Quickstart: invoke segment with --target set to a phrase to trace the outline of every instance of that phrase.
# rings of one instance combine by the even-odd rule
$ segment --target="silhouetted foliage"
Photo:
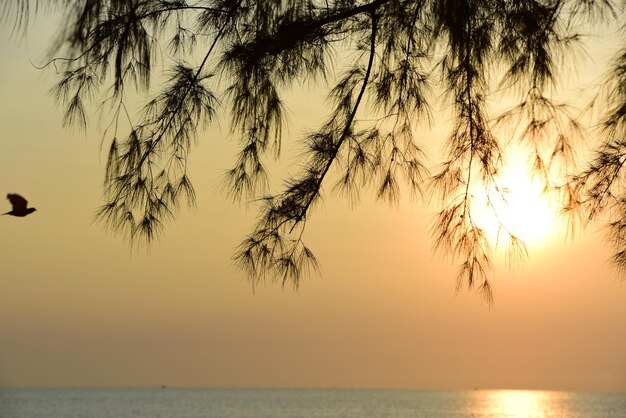
[[[296,285],[307,270],[317,268],[317,260],[302,239],[308,217],[325,192],[334,191],[355,201],[367,185],[381,201],[396,203],[403,189],[419,194],[436,192],[441,207],[432,228],[436,248],[460,260],[458,287],[478,288],[490,302],[493,294],[489,276],[493,251],[483,229],[477,224],[472,206],[472,189],[496,190],[493,199],[507,198],[497,180],[506,147],[513,140],[526,144],[533,152],[532,170],[545,181],[546,190],[558,190],[566,200],[566,209],[581,219],[594,220],[602,212],[610,216],[610,241],[617,251],[613,259],[623,272],[626,268],[626,198],[622,166],[626,158],[626,51],[618,55],[595,105],[606,109],[601,134],[605,141],[588,167],[576,172],[576,149],[589,134],[581,124],[578,110],[552,98],[563,69],[575,64],[582,33],[599,24],[623,20],[623,2],[609,0],[38,0],[19,0],[15,6],[4,6],[2,17],[18,14],[19,29],[35,7],[59,8],[66,22],[53,46],[51,65],[61,72],[54,94],[66,105],[64,124],[87,126],[85,101],[100,97],[112,115],[108,135],[111,140],[104,185],[105,202],[97,218],[132,242],[151,240],[175,214],[180,201],[193,204],[196,196],[188,174],[189,154],[198,131],[220,110],[230,116],[231,128],[241,139],[241,149],[225,180],[232,197],[259,202],[259,222],[238,248],[234,258],[255,283],[266,278]],[[268,194],[267,160],[280,155],[285,123],[283,92],[306,79],[332,84],[327,95],[332,106],[321,126],[303,137],[305,150],[301,172],[286,180],[282,192]],[[416,128],[429,124],[435,102],[452,114],[443,162],[430,174]],[[172,62],[168,80],[148,103],[137,122],[128,115],[125,100],[130,89],[147,92],[157,67]],[[519,237],[502,223],[500,232],[509,246],[509,258],[513,261],[524,258],[527,250]],[[487,103],[503,91],[519,103],[503,114],[493,114]],[[332,57],[355,57],[341,71],[332,65]],[[129,134],[120,135],[123,119],[130,125]],[[574,173],[568,182],[554,181]],[[501,126],[513,127],[506,135]]]

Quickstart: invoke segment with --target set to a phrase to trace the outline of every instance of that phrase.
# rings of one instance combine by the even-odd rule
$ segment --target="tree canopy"
[[[546,189],[558,194],[574,223],[583,224],[606,213],[613,260],[621,274],[626,270],[626,198],[623,166],[626,156],[626,47],[616,55],[594,97],[589,108],[599,115],[593,127],[582,123],[581,110],[553,98],[564,68],[575,67],[584,35],[607,23],[622,24],[624,2],[615,0],[55,0],[22,0],[4,4],[0,18],[22,32],[33,13],[61,10],[65,22],[51,46],[48,65],[60,72],[54,93],[65,106],[63,124],[87,127],[86,102],[97,101],[107,118],[108,157],[104,179],[104,202],[96,219],[134,243],[150,242],[175,215],[181,203],[194,204],[196,194],[187,172],[194,141],[219,111],[228,115],[232,132],[240,139],[240,150],[224,181],[232,198],[258,202],[258,220],[233,257],[255,283],[266,279],[296,284],[318,261],[302,239],[306,223],[323,194],[335,193],[356,200],[363,189],[370,188],[380,200],[395,203],[402,192],[437,194],[440,209],[432,228],[435,248],[453,256],[459,262],[458,287],[477,288],[489,301],[493,297],[490,276],[492,249],[483,229],[475,221],[471,191],[476,186],[505,195],[496,178],[503,165],[503,150],[513,139],[527,145],[533,154],[532,170],[544,180]],[[298,83],[311,80],[327,87],[330,106],[325,120],[317,129],[295,139],[304,145],[301,170],[285,180],[283,190],[271,194],[267,184],[271,161],[280,156],[285,120],[284,92]],[[443,162],[436,165],[425,156],[418,128],[432,123],[432,111],[443,102],[452,114]],[[127,108],[127,96],[134,90],[147,93],[165,64],[168,79],[147,102],[137,118]],[[502,222],[500,232],[507,240],[511,261],[526,256],[525,243]],[[579,168],[576,164],[576,149],[590,136],[599,144],[590,162]],[[505,113],[494,114],[487,105],[490,98],[503,92],[518,103]],[[337,56],[350,57],[347,67],[333,65]]]

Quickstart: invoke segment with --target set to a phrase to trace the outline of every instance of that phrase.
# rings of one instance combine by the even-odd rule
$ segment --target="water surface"
[[[156,388],[67,389],[63,388],[39,389],[0,389],[0,417],[5,418],[174,418],[254,418],[258,417],[273,418],[400,418],[419,417],[432,418],[479,417],[484,418],[511,417],[626,418],[626,393],[582,393],[574,392],[489,390],[467,391],[378,390],[368,389],[252,389]]]

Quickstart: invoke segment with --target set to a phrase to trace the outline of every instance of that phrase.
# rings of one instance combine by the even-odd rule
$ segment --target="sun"
[[[542,182],[530,174],[526,158],[527,154],[523,152],[513,152],[507,159],[505,166],[496,180],[497,189],[495,185],[489,190],[482,189],[473,194],[473,202],[474,220],[477,226],[483,229],[493,244],[497,246],[505,246],[510,233],[523,241],[529,251],[547,245],[557,237],[560,226],[559,208],[553,198],[546,192]]]

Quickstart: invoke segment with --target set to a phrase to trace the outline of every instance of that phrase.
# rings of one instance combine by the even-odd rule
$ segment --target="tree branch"
[[[374,9],[371,9],[372,25],[372,30],[370,42],[370,52],[367,69],[363,80],[363,84],[360,91],[352,111],[345,125],[341,136],[334,148],[333,153],[320,175],[316,184],[316,189],[319,190],[324,179],[332,164],[335,160],[341,146],[344,142],[351,130],[352,124],[356,115],[369,81],[373,64],[375,53],[375,46],[377,27],[377,18]],[[299,215],[300,219],[304,218],[308,209],[312,203],[316,194],[311,194],[310,198],[302,209]],[[383,1],[378,1],[378,3],[383,3]]]

